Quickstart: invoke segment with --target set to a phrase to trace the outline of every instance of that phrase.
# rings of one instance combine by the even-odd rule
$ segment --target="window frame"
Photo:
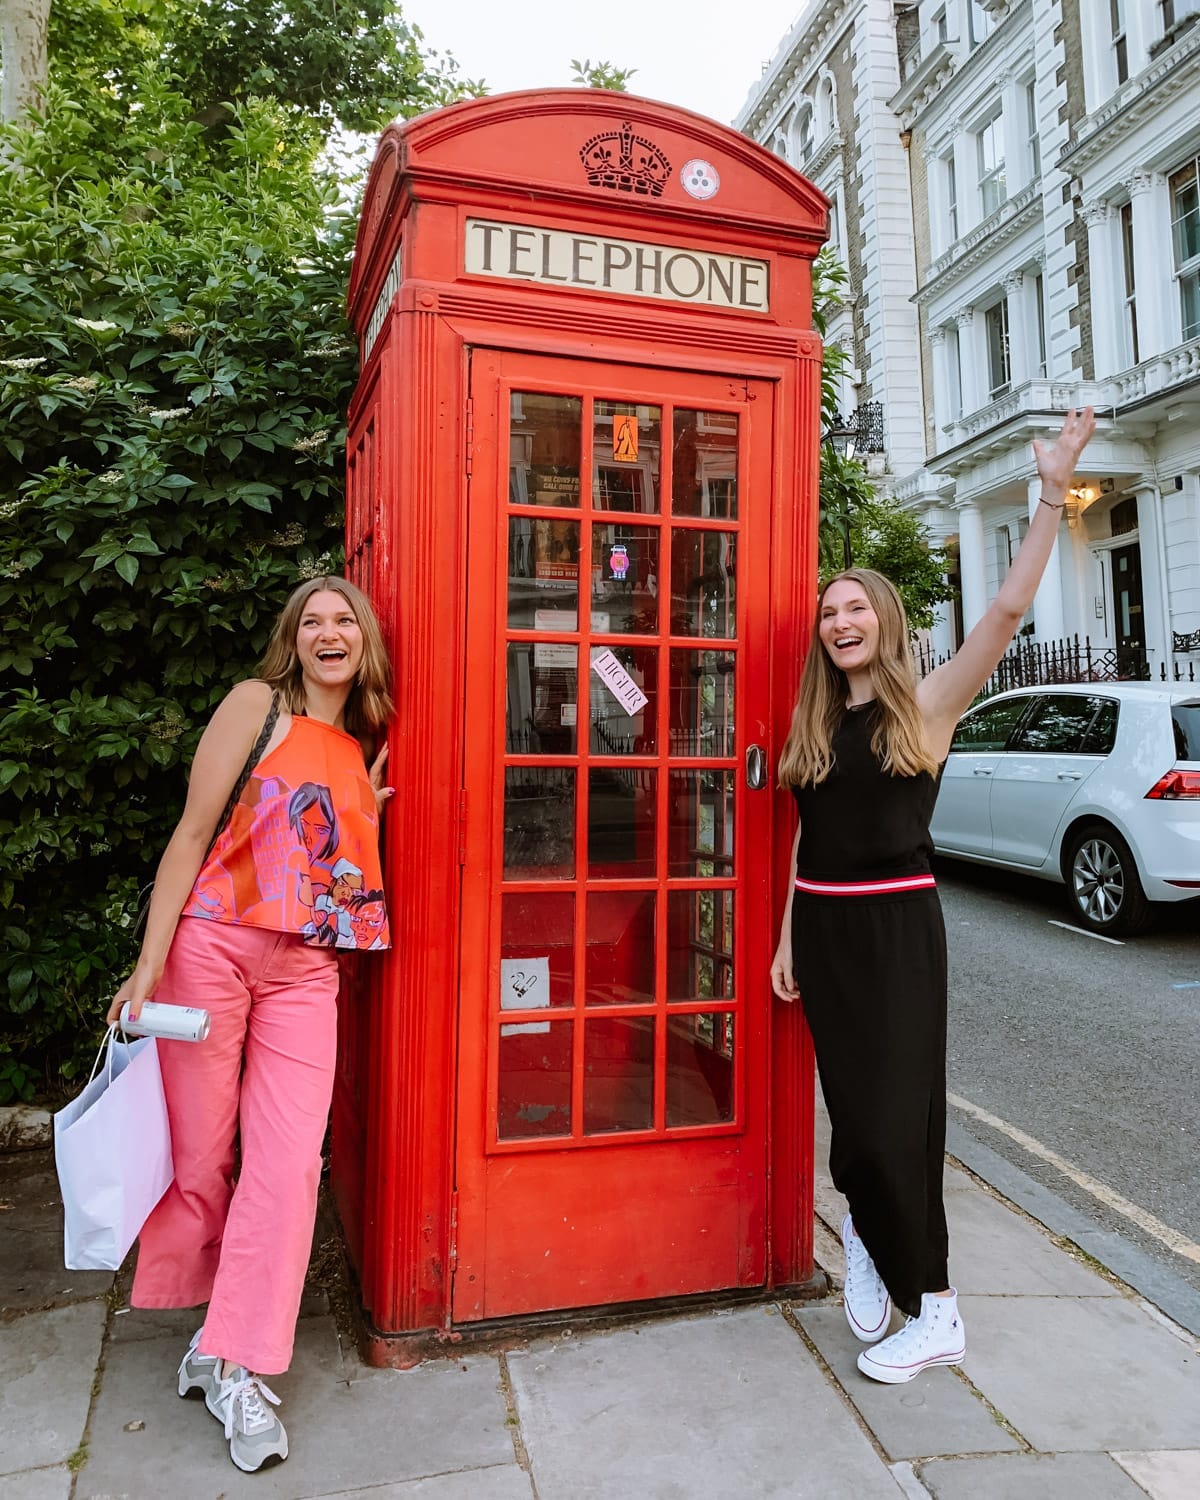
[[[1006,165],[1004,154],[1003,111],[1002,106],[978,124],[973,132],[976,144],[980,209],[981,220],[986,219],[999,210],[1007,200]],[[988,161],[989,153],[992,158],[990,165]]]
[[[1175,274],[1180,290],[1181,339],[1185,341],[1200,335],[1200,153],[1168,175],[1173,259]],[[1195,252],[1185,258],[1182,254],[1184,221],[1188,221],[1195,238]],[[1194,198],[1192,205],[1183,213],[1177,207],[1180,190],[1191,187]],[[1190,172],[1190,181],[1183,180]],[[1191,318],[1189,322],[1189,305],[1191,309]]]
[[[1103,757],[1111,754],[1115,744],[1120,705],[1120,700],[1107,697],[1101,694],[1080,694],[1042,692],[1034,695],[1030,710],[1022,719],[1009,740],[1008,752],[1035,755],[1092,755]],[[1089,705],[1086,723],[1077,733],[1077,743],[1062,745],[1028,744],[1027,735],[1038,726],[1050,704],[1059,701]],[[1099,720],[1111,704],[1117,708],[1117,717],[1112,721],[1111,732],[1104,726],[1108,739],[1107,748],[1092,748],[1089,743],[1097,729]]]
[[[1011,327],[1007,297],[1002,297],[984,310],[985,337],[987,352],[987,370],[989,386],[988,401],[993,401],[1008,393],[1012,387],[1011,342]],[[993,344],[993,331],[997,337]]]
[[[1023,724],[1032,704],[1039,695],[1035,692],[1028,692],[1023,697],[986,700],[962,716],[956,725],[949,754],[1005,754]],[[1011,722],[1003,744],[999,746],[990,743],[974,744],[959,744],[959,738],[964,726],[973,721],[977,722],[990,711],[1010,706],[1015,703],[1019,705],[1018,712]]]
[[[1129,79],[1128,44],[1128,30],[1124,10],[1124,0],[1109,0],[1110,34],[1110,44],[1112,48],[1117,82],[1118,87],[1122,85]]]

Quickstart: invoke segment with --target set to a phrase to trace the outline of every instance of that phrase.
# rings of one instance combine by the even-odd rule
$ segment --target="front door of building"
[[[768,382],[476,349],[473,353],[463,834],[463,904],[452,1306],[454,1322],[761,1285],[766,1281],[766,1155],[770,771],[757,772],[767,726],[772,387]]]
[[[1112,550],[1111,560],[1118,673],[1124,677],[1140,677],[1144,675],[1146,648],[1142,573],[1139,542],[1135,542]]]

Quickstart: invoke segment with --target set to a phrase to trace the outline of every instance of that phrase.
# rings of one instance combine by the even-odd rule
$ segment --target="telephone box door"
[[[769,774],[759,758],[767,727],[773,385],[766,381],[477,349],[472,352],[463,846],[463,924],[452,1315],[455,1322],[763,1285],[767,1277],[766,1165]]]

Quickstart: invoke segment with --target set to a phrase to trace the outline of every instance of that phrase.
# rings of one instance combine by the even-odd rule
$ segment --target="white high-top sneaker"
[[[873,1343],[883,1338],[890,1322],[892,1307],[891,1299],[863,1242],[854,1231],[851,1215],[846,1214],[841,1229],[841,1236],[846,1256],[846,1276],[844,1290],[844,1306],[848,1323],[857,1338],[864,1343]]]
[[[930,1366],[959,1364],[965,1355],[965,1331],[958,1311],[956,1293],[952,1288],[949,1296],[940,1297],[932,1293],[923,1293],[920,1316],[908,1318],[903,1328],[887,1339],[859,1355],[857,1363],[861,1372],[878,1381],[886,1383],[905,1383]]]

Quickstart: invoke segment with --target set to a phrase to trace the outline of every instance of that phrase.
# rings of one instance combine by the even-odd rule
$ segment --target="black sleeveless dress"
[[[811,1033],[832,1130],[830,1169],[835,1184],[848,1200],[855,1225],[896,1305],[911,1316],[920,1313],[922,1293],[948,1287],[946,1223],[942,1191],[945,1140],[946,942],[940,904],[933,884],[904,889],[905,877],[929,877],[932,848],[928,830],[939,783],[934,776],[901,777],[883,773],[870,745],[878,711],[873,703],[847,711],[833,738],[834,766],[824,783],[793,789],[800,818],[797,875],[804,882],[833,885],[902,883],[862,894],[794,892],[792,912],[793,968]]]

